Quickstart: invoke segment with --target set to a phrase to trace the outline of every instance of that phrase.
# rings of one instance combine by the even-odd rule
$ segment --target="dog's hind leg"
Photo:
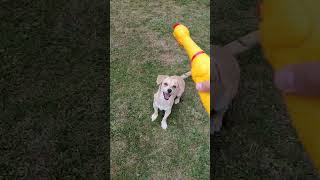
[[[175,104],[178,104],[180,101],[181,96],[177,96],[175,100],[174,101]]]
[[[182,91],[181,89],[180,91],[177,95],[174,101],[175,104],[178,104],[180,102],[182,95],[184,91],[184,87]]]

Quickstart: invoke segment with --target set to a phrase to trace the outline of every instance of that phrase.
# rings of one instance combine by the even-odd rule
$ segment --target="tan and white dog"
[[[191,72],[190,71],[186,73],[180,76],[178,76],[158,75],[156,82],[159,86],[158,90],[154,95],[154,100],[153,104],[154,112],[151,117],[152,121],[156,120],[158,116],[158,110],[162,110],[165,111],[164,117],[162,118],[161,125],[162,128],[165,129],[167,128],[167,119],[171,112],[171,110],[173,106],[173,104],[178,104],[183,93],[185,89],[185,84],[184,79],[190,76]]]

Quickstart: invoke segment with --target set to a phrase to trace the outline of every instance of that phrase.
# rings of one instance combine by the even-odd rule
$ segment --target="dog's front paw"
[[[180,102],[180,98],[176,98],[178,99],[175,99],[174,103],[177,104]]]
[[[151,117],[152,121],[155,121],[158,115],[159,114],[154,113]]]
[[[163,121],[161,122],[161,126],[163,129],[167,129],[167,123]]]

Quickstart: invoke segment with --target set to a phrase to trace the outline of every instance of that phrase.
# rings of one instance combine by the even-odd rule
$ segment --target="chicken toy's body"
[[[298,64],[310,61],[320,60],[320,13],[319,9],[320,5],[320,1],[316,0],[310,0],[306,1],[302,0],[269,0],[262,3],[262,21],[260,26],[262,47],[267,58],[275,70],[278,70],[289,64]],[[284,97],[294,125],[297,130],[299,136],[307,151],[318,169],[320,170],[320,97],[306,97],[290,95],[284,95]]]
[[[210,57],[191,39],[188,28],[181,24],[178,23],[173,26],[174,30],[173,35],[181,46],[185,49],[191,61],[191,70],[192,78],[195,83],[205,82],[206,81],[210,81]],[[202,103],[209,115],[210,115],[210,92],[199,92],[200,98]]]

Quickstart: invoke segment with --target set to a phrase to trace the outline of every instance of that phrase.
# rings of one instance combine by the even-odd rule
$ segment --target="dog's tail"
[[[188,72],[183,74],[180,76],[184,79],[189,78],[187,77],[191,76],[191,71]]]

